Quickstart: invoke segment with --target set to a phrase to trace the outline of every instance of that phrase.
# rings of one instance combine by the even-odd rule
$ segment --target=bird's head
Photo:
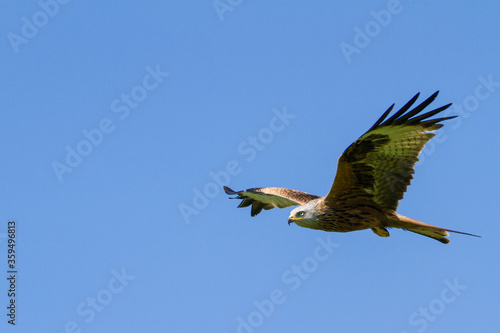
[[[292,210],[289,216],[288,224],[292,223],[292,222],[300,226],[310,228],[314,228],[314,226],[317,221],[318,210],[317,207],[318,199],[312,200],[307,203]]]

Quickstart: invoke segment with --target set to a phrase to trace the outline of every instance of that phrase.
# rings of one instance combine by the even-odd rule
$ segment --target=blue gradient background
[[[500,4],[492,2],[378,1],[362,2],[226,1],[219,14],[212,1],[68,1],[48,16],[37,1],[3,1],[0,5],[0,33],[1,168],[0,267],[0,331],[8,332],[496,332],[500,295],[498,188],[500,97]],[[437,140],[432,141],[421,156],[413,183],[399,207],[399,213],[436,225],[481,235],[481,239],[453,234],[449,246],[409,232],[394,229],[386,240],[368,231],[332,234],[286,225],[289,209],[268,211],[251,219],[249,209],[236,209],[237,202],[229,200],[212,178],[217,175],[235,189],[263,186],[282,186],[325,196],[333,181],[337,158],[349,144],[370,127],[392,102],[400,107],[417,92],[422,92],[421,100],[440,89],[434,108],[452,102],[451,114],[459,114],[458,120],[449,121]],[[18,221],[17,327],[7,324],[6,235],[9,218]],[[79,147],[89,153],[58,179],[52,163],[65,163],[67,149]],[[95,130],[104,119],[113,129],[89,148],[82,132]],[[40,27],[16,47],[10,40],[35,16]],[[157,82],[148,77],[150,70],[170,73]],[[127,105],[122,96],[133,94],[141,101]],[[357,47],[357,51],[346,57],[340,45]],[[259,150],[251,146],[251,137],[261,136]],[[288,123],[272,119],[286,111]],[[490,78],[495,84],[486,87],[481,82]],[[369,37],[356,36],[368,28]],[[319,247],[322,243],[334,243],[336,247]],[[221,176],[228,166],[232,174]],[[189,206],[192,214],[181,214]]]

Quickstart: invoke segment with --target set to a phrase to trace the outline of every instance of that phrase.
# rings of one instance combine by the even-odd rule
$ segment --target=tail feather
[[[477,237],[481,237],[476,235],[468,233],[447,229],[435,226],[421,222],[399,214],[395,214],[398,219],[390,221],[393,222],[391,226],[392,227],[400,228],[406,230],[426,236],[437,240],[445,244],[447,244],[451,241],[445,237],[449,236],[449,232],[467,235]]]

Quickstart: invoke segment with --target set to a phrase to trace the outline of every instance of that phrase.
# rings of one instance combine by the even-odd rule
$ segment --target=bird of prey
[[[427,142],[434,136],[434,132],[443,126],[440,122],[457,117],[453,116],[429,119],[449,107],[451,103],[422,114],[422,111],[438,96],[438,91],[410,111],[420,94],[417,94],[398,111],[386,120],[393,108],[394,104],[381,116],[371,128],[347,148],[339,158],[334,182],[328,194],[322,197],[295,190],[275,187],[253,188],[236,192],[224,185],[224,191],[234,199],[243,199],[238,207],[247,207],[251,205],[251,216],[255,216],[263,210],[296,206],[289,215],[288,224],[293,222],[302,227],[334,232],[348,232],[370,228],[377,236],[389,237],[388,228],[400,228],[435,239],[445,244],[449,243],[448,232],[456,233],[479,237],[474,235],[430,225],[396,213],[398,205],[410,183],[419,154]]]

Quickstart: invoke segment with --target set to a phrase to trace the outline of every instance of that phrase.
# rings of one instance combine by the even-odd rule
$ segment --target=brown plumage
[[[456,116],[428,119],[452,105],[450,104],[422,114],[421,113],[437,96],[437,92],[412,110],[408,111],[418,98],[419,94],[415,96],[390,118],[386,119],[392,111],[394,104],[384,113],[370,129],[346,149],[339,159],[334,182],[327,196],[321,197],[299,191],[276,187],[254,188],[241,191],[234,191],[224,185],[225,192],[242,200],[238,207],[246,207],[251,205],[251,215],[254,216],[261,212],[275,207],[282,208],[293,206],[301,206],[292,210],[288,221],[303,227],[328,231],[346,232],[370,228],[376,234],[383,237],[389,237],[388,228],[400,228],[433,238],[443,243],[450,243],[446,236],[451,232],[475,236],[471,234],[455,231],[430,225],[401,215],[395,212],[413,176],[414,166],[424,145],[434,136],[434,132],[444,125],[439,123]]]

